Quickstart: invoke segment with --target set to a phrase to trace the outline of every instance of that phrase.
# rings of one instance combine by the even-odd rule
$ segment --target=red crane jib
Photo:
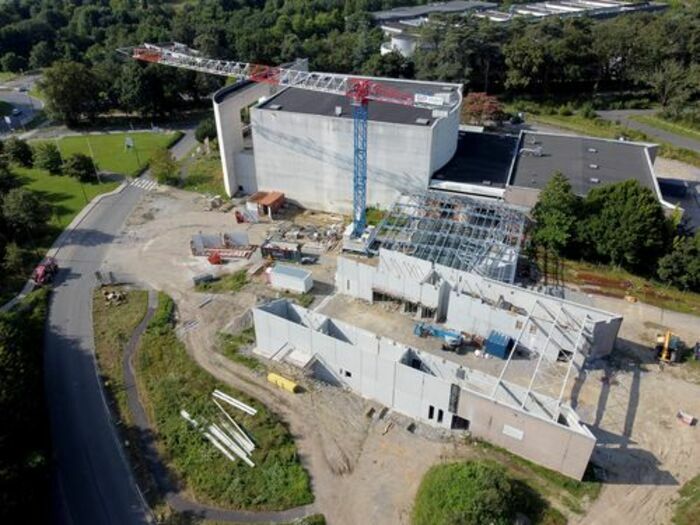
[[[413,106],[415,103],[413,95],[394,88],[385,83],[378,82],[374,80],[363,78],[347,77],[345,96],[351,99],[355,105],[366,105],[370,100],[408,106]],[[276,85],[280,84],[281,71],[279,67],[255,64],[251,64],[247,76],[249,80],[256,82]],[[139,60],[154,63],[160,63],[163,59],[162,50],[152,47],[135,47],[132,51],[132,57]],[[294,88],[294,84],[284,84]],[[297,86],[304,89],[310,89],[304,86]]]

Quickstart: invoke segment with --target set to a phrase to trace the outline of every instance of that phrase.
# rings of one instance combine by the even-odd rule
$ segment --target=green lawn
[[[308,475],[300,463],[293,438],[280,418],[258,401],[219,382],[197,365],[188,354],[184,345],[175,334],[173,316],[174,302],[161,292],[158,307],[141,341],[135,361],[139,393],[154,428],[159,449],[173,471],[198,501],[215,504],[222,507],[255,510],[268,510],[289,508],[313,502],[313,496]],[[202,435],[199,430],[193,429],[180,415],[180,410],[185,409],[198,421],[218,422],[221,416],[211,400],[211,392],[217,388],[256,408],[258,414],[251,416],[239,411],[231,411],[231,415],[250,434],[256,445],[251,457],[256,467],[251,468],[239,460],[233,463],[222,456]]]
[[[58,140],[58,147],[64,157],[74,153],[82,153],[91,156],[91,151],[100,170],[115,173],[131,176],[136,176],[145,168],[151,156],[156,149],[169,146],[181,136],[179,132],[171,133],[136,132],[134,133],[114,133],[98,135],[85,135],[64,137]],[[134,149],[125,148],[125,137],[132,137],[134,144]],[[41,141],[31,141],[35,144]]]
[[[670,121],[655,115],[636,115],[630,118],[636,121],[664,130],[674,134],[695,140],[700,140],[700,129],[695,128],[690,125]]]
[[[0,82],[5,82],[9,81],[13,79],[17,76],[17,74],[12,72],[0,71]]]
[[[213,154],[209,156],[198,156],[195,160],[184,159],[185,171],[185,175],[183,181],[183,188],[192,191],[224,196],[226,195],[223,179],[221,160],[219,155]]]
[[[232,274],[225,275],[210,282],[199,283],[195,285],[195,290],[199,292],[222,293],[235,293],[241,290],[248,282],[247,270],[239,270]]]
[[[12,167],[14,171],[27,182],[26,187],[41,194],[46,202],[52,207],[52,214],[49,224],[53,227],[61,230],[65,228],[83,207],[93,198],[98,195],[112,190],[120,184],[116,181],[100,183],[81,183],[76,179],[66,176],[51,175],[41,169],[31,168]]]

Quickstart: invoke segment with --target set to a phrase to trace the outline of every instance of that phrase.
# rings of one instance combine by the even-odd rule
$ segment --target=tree
[[[580,222],[581,226],[580,236],[587,251],[587,257],[622,266],[634,271],[649,271],[656,268],[656,263],[667,244],[670,230],[660,204],[652,191],[642,186],[635,179],[592,189],[584,200],[584,220]]]
[[[413,62],[405,58],[398,51],[393,51],[384,55],[378,54],[373,55],[363,66],[363,73],[367,75],[392,78],[413,78],[414,74],[414,66]]]
[[[167,148],[158,148],[153,154],[149,163],[151,172],[158,182],[164,184],[177,184],[179,172],[179,165],[171,153]]]
[[[687,290],[700,292],[700,232],[697,232],[694,237],[681,237],[675,240],[672,251],[660,258],[658,266],[658,276],[664,282],[683,290]]]
[[[18,164],[24,167],[31,167],[33,163],[33,153],[31,148],[27,142],[16,137],[12,137],[4,142],[4,150],[9,160]]]
[[[18,72],[26,68],[26,60],[22,57],[13,52],[9,52],[4,54],[0,60],[0,67],[3,71],[14,72]]]
[[[573,192],[572,187],[567,178],[561,173],[557,171],[544,187],[539,196],[538,201],[532,211],[532,215],[535,222],[533,233],[534,242],[559,255],[568,247],[575,234],[575,226],[580,206],[580,200]]]
[[[24,271],[25,265],[25,251],[12,241],[5,248],[5,253],[2,266],[5,271],[12,275],[19,275]]]
[[[33,69],[37,69],[49,66],[54,58],[54,53],[48,42],[44,41],[40,41],[33,47],[29,56],[29,67]]]
[[[20,186],[21,184],[19,180],[11,171],[5,159],[0,156],[0,195],[6,194],[9,190]]]
[[[510,478],[503,467],[493,462],[485,461],[468,461],[470,462],[435,465],[425,475],[420,485],[413,508],[411,521],[413,525],[480,525],[484,524],[499,525],[508,525],[514,522],[516,512],[526,513],[536,517],[537,495],[525,490],[522,484]]]
[[[101,84],[92,70],[83,64],[74,62],[60,61],[45,71],[43,79],[40,83],[41,90],[46,98],[46,111],[52,118],[63,121],[70,125],[74,124],[84,118],[91,120],[95,118],[101,107],[103,94]]]
[[[80,153],[74,153],[66,159],[63,165],[63,174],[75,178],[83,182],[93,181],[96,173],[96,167],[91,157]]]
[[[60,174],[62,170],[62,164],[63,162],[58,147],[54,144],[50,142],[42,142],[34,149],[34,165],[39,168],[48,171],[50,174],[55,175]]]
[[[2,214],[6,222],[16,234],[24,232],[29,233],[39,230],[45,223],[49,216],[49,208],[37,194],[25,188],[19,187],[10,190],[5,196],[2,202]]]
[[[213,117],[208,117],[201,120],[198,125],[195,131],[195,137],[198,142],[203,143],[207,137],[210,140],[216,139],[217,133],[215,121]]]
[[[664,108],[668,106],[672,103],[676,105],[682,105],[690,99],[696,82],[696,75],[681,64],[674,60],[667,60],[657,67],[649,74],[645,74],[643,78],[646,82],[653,90],[659,102]]]
[[[488,95],[482,92],[470,92],[465,98],[462,107],[462,114],[463,118],[466,122],[480,125],[490,121],[498,121],[502,119],[504,112],[503,107],[496,97]]]

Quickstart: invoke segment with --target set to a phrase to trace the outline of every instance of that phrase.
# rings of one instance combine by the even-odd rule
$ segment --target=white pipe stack
[[[257,410],[242,402],[218,390],[215,390],[212,395],[214,397],[219,399],[234,407],[247,413],[250,415],[255,415],[257,412]]]

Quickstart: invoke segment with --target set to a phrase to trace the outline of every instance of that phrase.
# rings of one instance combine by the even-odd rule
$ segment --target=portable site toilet
[[[313,286],[313,280],[311,272],[292,266],[280,264],[276,264],[269,272],[269,281],[271,286],[276,289],[285,290],[297,293],[307,293]]]

